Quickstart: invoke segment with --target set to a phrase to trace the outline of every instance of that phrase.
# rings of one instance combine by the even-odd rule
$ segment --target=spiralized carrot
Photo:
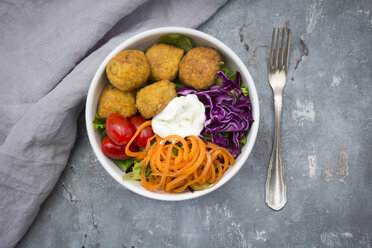
[[[157,189],[172,193],[181,192],[190,186],[199,189],[204,189],[212,186],[218,182],[222,177],[223,173],[231,166],[235,165],[235,160],[229,151],[210,142],[205,143],[203,140],[196,136],[188,136],[185,139],[177,135],[169,135],[163,139],[156,135],[148,141],[145,150],[138,152],[130,152],[129,146],[144,128],[151,125],[151,121],[147,121],[140,126],[126,147],[126,154],[140,160],[142,165],[141,176],[141,185],[147,189],[152,191]],[[146,178],[146,172],[149,165],[151,169],[151,175]],[[173,154],[173,150],[177,150],[177,155]],[[212,184],[208,186],[202,186],[207,183]],[[155,137],[155,142],[151,143]]]
[[[151,126],[152,121],[151,120],[143,123],[142,124],[137,130],[132,138],[128,143],[126,147],[125,152],[128,156],[133,157],[140,160],[141,159],[145,158],[149,151],[151,146],[151,141],[153,138],[152,136],[148,141],[146,146],[144,150],[139,152],[131,152],[129,148],[135,139],[143,129],[149,126]]]

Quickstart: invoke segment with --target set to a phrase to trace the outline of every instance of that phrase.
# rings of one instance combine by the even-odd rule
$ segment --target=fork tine
[[[288,27],[287,32],[287,40],[286,55],[286,65],[285,70],[287,74],[288,71],[289,55],[290,45],[290,30]]]
[[[280,28],[278,28],[277,38],[276,43],[276,48],[275,63],[275,68],[278,68],[279,52],[280,32]]]
[[[269,69],[271,69],[273,65],[273,51],[274,47],[275,35],[275,28],[273,29],[272,40],[270,53],[269,62]]]
[[[280,70],[284,69],[284,63],[283,65],[284,55],[284,47],[285,33],[286,29],[284,28],[283,27],[282,32],[281,48],[280,53],[280,63],[279,68]]]

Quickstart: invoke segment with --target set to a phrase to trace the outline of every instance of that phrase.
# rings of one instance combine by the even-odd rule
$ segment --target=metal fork
[[[288,68],[288,64],[290,43],[290,29],[286,28],[282,29],[278,28],[276,39],[275,55],[274,52],[274,47],[276,31],[274,27],[272,39],[270,55],[268,67],[268,80],[273,90],[275,111],[275,129],[273,147],[267,172],[266,187],[266,202],[268,206],[275,210],[279,210],[283,208],[287,202],[286,191],[286,186],[284,174],[284,169],[280,152],[280,127],[282,107],[282,93],[285,85]],[[282,36],[281,41],[281,47],[279,50],[280,36]],[[284,50],[285,46],[285,40],[286,42],[286,51]],[[285,55],[285,61],[283,60]]]

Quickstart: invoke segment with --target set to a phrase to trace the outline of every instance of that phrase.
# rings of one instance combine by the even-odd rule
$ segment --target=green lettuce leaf
[[[126,181],[132,181],[141,180],[141,171],[143,166],[139,164],[139,161],[136,161],[132,169],[133,171],[128,173],[123,176],[123,179]],[[148,177],[149,177],[152,172],[150,167],[149,165],[146,169],[145,176]]]
[[[222,132],[222,134],[221,132],[222,136],[229,139],[231,134],[229,133],[231,132]]]
[[[211,134],[209,133],[204,133],[202,134],[206,141],[211,141]]]
[[[151,167],[149,166],[146,168],[145,177],[149,177],[152,172]]]
[[[125,172],[126,171],[132,166],[136,163],[140,162],[139,161],[134,159],[120,160],[112,159],[112,160],[119,168]]]
[[[107,133],[105,129],[104,129],[101,134],[101,140],[103,140],[107,135]]]
[[[176,156],[178,156],[178,150],[177,149],[173,147],[172,149],[172,153]]]
[[[96,114],[94,119],[93,122],[94,130],[101,130],[99,131],[105,130],[105,125],[106,119],[102,118],[99,117],[98,114]]]
[[[247,96],[249,95],[249,91],[247,87],[242,83],[241,82],[240,88],[241,88],[244,95]]]
[[[164,43],[169,45],[173,45],[174,46],[182,49],[186,52],[187,52],[193,48],[193,46],[190,38],[184,35],[178,34],[168,34],[161,37],[160,38],[158,42],[160,43]]]
[[[243,138],[239,140],[240,146],[240,147],[244,147],[242,146],[246,145],[247,141],[247,137],[245,136],[247,136],[247,132],[245,132],[243,137],[241,137]]]
[[[178,91],[178,90],[183,88],[187,86],[186,85],[182,83],[179,79],[180,78],[176,78],[174,82],[174,83],[176,86],[176,91]]]
[[[212,183],[208,183],[208,182],[204,184],[200,184],[196,183],[201,187],[202,187],[206,188],[210,186],[211,184]],[[192,185],[189,186],[195,191],[202,190],[195,187]]]
[[[139,164],[139,162],[136,162],[133,167],[133,171],[125,174],[123,177],[124,180],[127,181],[133,181],[140,180],[141,178],[141,173],[142,165]]]

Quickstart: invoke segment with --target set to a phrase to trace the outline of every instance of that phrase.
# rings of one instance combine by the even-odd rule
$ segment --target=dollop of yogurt
[[[188,94],[190,95],[177,97],[171,100],[168,104],[164,110],[157,115],[153,117],[152,122],[152,127],[153,131],[161,137],[164,138],[169,135],[178,135],[184,138],[184,137],[192,135],[198,136],[204,127],[205,117],[205,108],[202,102],[200,102],[196,95],[192,94]]]

